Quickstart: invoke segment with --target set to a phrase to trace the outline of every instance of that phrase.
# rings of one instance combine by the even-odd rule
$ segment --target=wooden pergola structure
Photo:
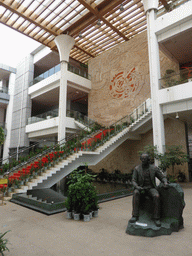
[[[0,22],[33,39],[49,47],[53,50],[57,50],[53,39],[60,34],[68,34],[74,38],[76,43],[71,52],[70,57],[80,62],[85,63],[90,59],[113,47],[118,44],[129,40],[137,34],[147,29],[146,18],[143,5],[142,0],[57,0],[0,0]],[[188,0],[161,0],[159,6],[159,15],[186,2]]]

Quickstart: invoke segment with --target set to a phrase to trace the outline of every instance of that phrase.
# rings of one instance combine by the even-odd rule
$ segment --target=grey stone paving
[[[184,210],[184,229],[173,233],[169,236],[152,237],[154,238],[131,236],[125,233],[128,221],[131,216],[132,206],[131,204],[132,196],[100,204],[100,208],[99,217],[93,219],[89,222],[77,221],[66,219],[66,213],[59,213],[54,215],[48,216],[9,202],[4,206],[0,206],[0,232],[11,230],[6,236],[9,240],[10,244],[8,246],[11,252],[6,252],[5,256],[63,256],[71,256],[76,255],[91,256],[102,255],[111,256],[115,255],[138,256],[192,256],[192,183],[182,185],[184,190],[186,206]]]

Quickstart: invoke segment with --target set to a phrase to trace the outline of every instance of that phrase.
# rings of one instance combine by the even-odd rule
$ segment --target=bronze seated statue
[[[173,231],[177,231],[183,227],[183,223],[182,212],[185,204],[184,201],[184,195],[182,189],[179,184],[168,184],[167,179],[160,169],[154,165],[150,164],[150,158],[147,153],[143,153],[140,157],[142,163],[134,169],[132,178],[132,182],[134,189],[133,193],[132,206],[133,207],[132,214],[132,218],[129,220],[128,225],[126,232],[129,234],[139,235],[150,236],[162,235],[161,231],[163,230],[164,234],[169,234]],[[148,230],[147,233],[143,231],[138,231],[139,225],[143,225],[143,229]],[[158,178],[161,182],[160,186],[157,187],[155,179]],[[169,228],[167,228],[166,223],[167,219],[171,220],[170,221]],[[150,231],[151,227],[156,233]],[[161,228],[162,221],[163,219],[163,227]]]

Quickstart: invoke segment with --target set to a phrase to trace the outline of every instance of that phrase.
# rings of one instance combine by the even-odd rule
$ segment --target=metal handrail
[[[61,140],[61,141],[54,145],[49,147],[48,148],[44,150],[40,153],[28,159],[28,161],[21,163],[11,169],[11,170],[4,174],[4,175],[8,175],[8,178],[10,174],[14,172],[18,169],[32,162],[34,162],[34,160],[40,158],[38,157],[42,157],[42,156],[47,154],[48,152],[52,152],[55,148],[63,146],[69,141],[75,138],[77,138],[78,134],[79,133],[83,131],[86,131],[87,129],[87,127],[86,127],[80,131],[78,131],[78,132],[67,137]],[[96,123],[95,121],[95,123],[90,126],[94,126]],[[22,150],[21,152],[23,153]],[[16,152],[15,155],[17,154]]]
[[[5,174],[6,175],[8,176],[16,170],[32,162],[34,162],[34,160],[45,155],[50,152],[51,152],[58,147],[60,148],[66,144],[69,141],[75,138],[79,138],[78,137],[82,131],[86,131],[88,127],[86,127],[80,131],[63,139],[55,145],[52,146],[46,149],[39,154],[36,155],[32,157],[27,161],[16,166],[12,168],[13,169]],[[131,118],[132,113],[128,115],[127,115],[111,125],[109,126],[113,128],[115,128],[115,132],[118,131],[116,128],[121,122],[123,125],[125,120],[126,124],[124,127],[128,127],[132,124],[126,121],[129,119],[131,122]],[[79,139],[80,142],[85,141],[85,139],[92,138],[97,133],[102,131],[100,130],[97,131],[94,131],[94,133],[84,137],[81,140]],[[143,104],[146,105],[147,105],[146,103],[151,101],[151,99],[147,99],[144,103],[140,105],[137,109],[141,107]],[[94,127],[92,126],[97,125],[99,124],[95,122],[90,125],[89,128]],[[146,112],[142,114],[144,114],[150,111],[151,110],[146,108]],[[109,127],[105,127],[102,129],[108,129]],[[99,127],[101,130],[102,126],[100,124]]]
[[[19,155],[19,154],[24,153],[27,151],[28,151],[36,146],[40,145],[41,143],[45,141],[46,140],[42,140],[38,142],[37,143],[30,146],[23,148],[25,149],[20,149],[19,151],[15,152],[7,157],[5,158],[1,158],[0,161],[2,163],[6,161],[6,160],[10,161],[8,160],[13,159]],[[1,169],[3,167],[1,166],[0,166]]]

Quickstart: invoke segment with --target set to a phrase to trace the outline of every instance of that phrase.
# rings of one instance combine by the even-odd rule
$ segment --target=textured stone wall
[[[124,173],[130,173],[133,168],[140,163],[139,156],[139,151],[143,151],[144,146],[149,145],[153,145],[153,141],[152,130],[141,136],[141,140],[137,141],[129,140],[126,141],[99,163],[95,166],[90,166],[90,168],[96,172],[99,172],[102,167],[108,170],[108,172],[112,172],[117,169]],[[185,133],[185,124],[180,121],[172,119],[166,119],[165,122],[166,145],[183,145],[183,152],[187,153]],[[175,173],[179,173],[179,170],[184,171],[188,178],[188,165],[186,162],[184,165],[175,167]],[[170,174],[172,174],[172,170],[170,169],[166,171]]]
[[[89,73],[91,74],[92,82],[92,89],[89,95],[88,113],[89,117],[105,125],[111,124],[130,113],[138,106],[150,97],[149,70],[148,55],[147,33],[145,32],[138,35],[129,41],[121,44],[89,61]],[[162,53],[160,53],[160,57],[162,69],[162,75],[164,75],[166,70],[171,68],[177,70],[178,64],[170,60]]]
[[[89,63],[89,72],[92,78],[92,89],[89,95],[89,100],[88,111],[89,117],[105,125],[111,124],[133,111],[138,106],[150,97],[149,70],[147,37],[147,33],[145,32],[138,35],[129,41],[123,43],[93,59]],[[105,159],[95,166],[91,166],[92,170],[99,172],[100,168],[104,168],[111,172],[117,169],[121,170],[123,172],[130,172],[136,165],[140,163],[138,151],[143,150],[144,146],[153,144],[152,130],[141,136],[143,138],[139,141],[134,141],[128,140],[118,147],[115,151],[108,155]],[[167,119],[165,123],[166,145],[182,145],[186,153],[185,125],[177,120]],[[172,69],[178,72],[179,68],[178,63],[168,58],[165,54],[160,51],[161,77],[163,77],[167,69]],[[177,173],[180,170],[185,171],[188,175],[188,169],[187,164],[175,168]]]

